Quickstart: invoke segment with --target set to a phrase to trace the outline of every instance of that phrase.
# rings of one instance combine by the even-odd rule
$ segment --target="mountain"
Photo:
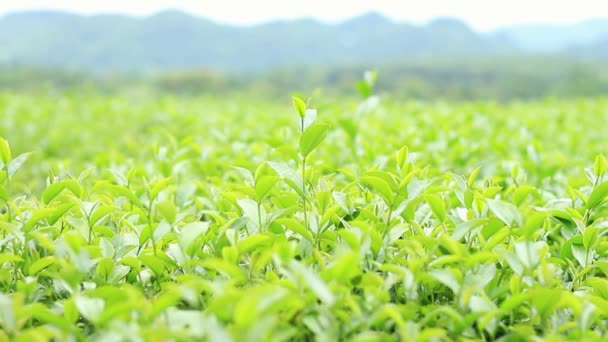
[[[608,60],[608,35],[603,38],[598,40],[593,43],[577,46],[572,47],[568,50],[571,55],[584,56],[582,57],[601,59]]]
[[[605,55],[605,46],[600,44],[608,39],[608,20],[597,19],[572,26],[527,26],[511,27],[487,33],[474,32],[465,22],[451,18],[438,18],[425,25],[414,25],[390,20],[378,13],[369,13],[335,24],[328,24],[309,18],[272,22],[249,26],[226,25],[178,11],[165,11],[146,17],[134,17],[111,14],[85,16],[53,11],[14,12],[0,18],[0,65],[31,65],[45,67],[63,67],[91,71],[152,71],[172,69],[205,68],[236,72],[255,72],[293,66],[394,63],[408,59],[434,57],[478,57],[556,51],[593,57]]]
[[[399,60],[404,58],[439,55],[489,55],[512,50],[513,46],[503,37],[485,36],[472,31],[464,22],[443,17],[423,26],[392,22],[378,13],[370,13],[333,25],[310,19],[271,22],[252,26],[237,26],[225,25],[177,11],[167,11],[143,18],[114,15],[81,16],[63,12],[39,11],[15,13],[0,17],[0,62],[49,66],[64,66],[92,70],[151,70],[194,67],[207,67],[232,71],[256,71],[293,65],[306,65],[352,63],[376,63]]]
[[[602,41],[608,40],[608,18],[598,19],[587,20],[573,25],[523,25],[503,28],[497,31],[505,36],[523,49],[531,51],[544,52],[557,52],[577,46],[594,45]]]

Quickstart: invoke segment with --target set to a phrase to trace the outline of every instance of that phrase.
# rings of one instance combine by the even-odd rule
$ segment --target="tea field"
[[[102,96],[86,94],[36,95],[0,93],[0,341],[530,341],[600,341],[608,339],[608,180],[607,141],[608,98],[501,103],[485,102],[448,103],[408,101],[373,95],[363,99],[332,99],[316,93],[309,102],[288,96],[279,102],[250,98]]]

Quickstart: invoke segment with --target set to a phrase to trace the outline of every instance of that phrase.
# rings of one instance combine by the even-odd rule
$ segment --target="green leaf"
[[[323,124],[314,124],[309,127],[303,132],[299,142],[299,148],[300,152],[305,159],[313,150],[317,148],[327,135],[329,129],[329,125]]]
[[[532,242],[528,241],[519,241],[514,243],[514,251],[519,261],[525,268],[529,270],[534,269],[538,266],[541,259],[541,253],[542,249],[546,246],[545,242],[541,241]]]
[[[247,217],[258,229],[262,229],[262,227],[259,227],[260,221],[263,226],[266,222],[266,213],[263,207],[260,207],[260,211],[258,213],[258,203],[250,199],[240,199],[236,202],[243,212],[243,217]]]
[[[389,184],[383,179],[379,177],[373,176],[361,176],[361,182],[370,186],[377,191],[380,196],[384,199],[387,204],[392,204],[395,195]]]
[[[9,144],[6,140],[0,137],[0,161],[2,161],[4,165],[8,165],[11,160],[11,152]]]
[[[161,191],[169,187],[171,184],[172,179],[170,178],[164,178],[157,181],[150,185],[149,194],[150,198],[152,199],[156,199],[156,198]]]
[[[30,153],[23,153],[11,161],[10,162],[7,169],[9,177],[13,176],[16,172],[24,164],[28,157],[29,157]]]
[[[596,207],[598,205],[605,199],[608,194],[608,182],[604,182],[594,188],[589,197],[586,204],[586,208],[588,209],[592,209]]]
[[[291,218],[279,218],[275,222],[282,225],[287,229],[292,231],[298,234],[307,240],[311,242],[313,241],[313,237],[312,233],[308,230],[306,228],[303,224],[296,220]]]
[[[194,260],[189,262],[194,265],[199,265],[212,270],[216,272],[227,276],[238,282],[247,280],[247,276],[242,268],[227,261],[223,259],[213,258],[214,259]]]
[[[23,261],[23,258],[20,256],[12,254],[5,253],[1,253],[3,254],[0,254],[0,269],[2,265],[3,264],[7,262],[16,262]]]
[[[304,118],[306,111],[306,104],[303,100],[296,96],[292,96],[292,101],[294,108],[299,116],[302,118]]]
[[[66,332],[72,330],[72,324],[62,316],[50,310],[40,303],[36,303],[26,308],[25,313],[35,319],[45,323],[59,327]]]
[[[431,208],[434,214],[439,220],[440,221],[444,221],[444,220],[446,216],[446,211],[445,202],[438,196],[433,194],[429,194],[424,196],[425,199]]]
[[[594,248],[595,245],[598,240],[598,237],[600,232],[598,228],[594,227],[587,227],[583,235],[583,244],[585,248],[586,249],[590,249]]]
[[[371,96],[372,92],[372,88],[368,83],[363,80],[361,80],[356,83],[356,88],[360,95],[364,98]]]
[[[491,212],[499,218],[502,222],[511,227],[516,226],[523,226],[523,218],[517,207],[511,203],[500,200],[490,199],[485,199]]]
[[[356,138],[358,131],[358,127],[355,121],[349,118],[343,118],[338,121],[340,126],[348,135],[351,140],[353,140]]]
[[[247,237],[239,241],[237,248],[240,253],[249,253],[261,247],[263,248],[272,245],[273,240],[270,236],[266,235],[259,234],[255,234]]]
[[[102,258],[98,263],[96,269],[97,275],[102,278],[104,279],[108,279],[112,274],[114,270],[114,267],[115,263],[113,259],[108,257],[104,258]]]
[[[301,196],[305,196],[302,190],[302,184],[303,182],[301,176],[287,164],[282,162],[269,161],[267,164],[293,189]]]
[[[0,331],[5,330],[9,333],[15,332],[17,328],[17,319],[12,298],[5,294],[0,292],[0,327],[3,327]]]
[[[29,220],[25,223],[23,227],[23,231],[28,232],[40,221],[52,217],[56,214],[56,208],[42,208],[35,211]]]
[[[30,275],[34,275],[38,273],[44,269],[56,263],[57,263],[56,257],[52,256],[48,256],[43,258],[42,258],[32,263],[29,267],[29,273]]]
[[[594,291],[598,296],[606,300],[608,300],[608,280],[602,278],[596,277],[590,277],[585,281],[587,285],[589,285]]]
[[[70,179],[65,179],[67,180],[62,180],[51,184],[43,191],[42,198],[44,204],[48,204],[56,197],[65,189],[67,189],[71,192],[77,197],[80,197],[81,191],[80,184],[74,180]]]
[[[91,298],[80,296],[75,299],[75,303],[78,310],[84,318],[95,324],[98,320],[104,310],[105,304],[104,300],[99,298]]]
[[[156,207],[161,215],[170,223],[174,223],[176,219],[177,215],[177,209],[172,199],[167,199],[157,203]]]
[[[377,72],[368,70],[364,74],[363,80],[358,81],[356,85],[357,90],[362,97],[367,98],[371,96],[377,79]]]
[[[147,313],[150,317],[154,317],[163,311],[168,308],[176,305],[180,302],[180,298],[179,293],[173,292],[165,292],[158,296],[153,303],[151,310]]]
[[[139,199],[130,189],[125,186],[120,185],[116,185],[108,184],[110,185],[106,185],[106,187],[114,197],[125,197],[129,199],[131,203],[139,207],[143,207],[143,205]]]
[[[188,251],[192,243],[200,236],[204,234],[208,231],[210,223],[206,222],[197,221],[195,222],[189,223],[182,227],[178,236],[178,241],[181,247],[184,251]]]
[[[4,184],[0,181],[0,200],[2,200],[6,202],[8,202],[10,198],[10,195],[7,188],[6,188]]]
[[[334,279],[339,281],[345,284],[349,284],[350,280],[361,272],[358,266],[359,262],[359,257],[355,252],[350,252],[342,255],[324,270],[323,273],[324,278],[329,279]]]
[[[460,282],[454,273],[446,269],[442,269],[438,270],[432,270],[428,272],[428,274],[444,285],[450,289],[456,294],[460,293],[461,286]]]
[[[140,255],[139,258],[142,264],[146,266],[151,269],[154,274],[158,277],[159,277],[163,274],[166,267],[166,263],[160,257],[152,255]]]
[[[599,177],[603,176],[606,172],[608,168],[608,161],[604,155],[600,154],[596,156],[594,164],[594,172],[597,177]]]
[[[117,208],[113,206],[109,205],[105,205],[103,206],[97,207],[93,213],[90,218],[90,225],[94,225],[97,223],[106,216],[111,213],[115,211]]]
[[[321,301],[328,305],[332,305],[335,301],[335,297],[328,287],[320,277],[315,273],[310,270],[305,266],[295,260],[291,260],[290,266],[302,279]]]
[[[472,171],[467,181],[467,184],[469,188],[473,186],[474,184],[474,182],[478,175],[481,169],[481,167],[478,167]]]
[[[77,204],[74,203],[64,203],[54,207],[54,211],[47,217],[48,223],[51,225],[53,225],[62,217],[72,208]]]
[[[279,178],[275,176],[260,176],[256,181],[255,185],[256,201],[261,202],[265,198],[266,198],[274,186],[279,180]]]
[[[303,120],[303,129],[305,130],[316,122],[317,116],[317,110],[313,109],[307,109]]]
[[[487,241],[487,242],[484,247],[485,249],[489,250],[504,240],[509,236],[511,232],[508,228],[503,227],[503,229],[501,229],[492,235]]]
[[[409,150],[407,146],[403,146],[402,148],[398,150],[395,154],[395,158],[397,166],[400,170],[404,169],[408,160],[408,158]]]
[[[531,290],[532,294],[531,299],[533,307],[537,310],[539,315],[544,318],[549,317],[560,303],[560,299],[562,294],[562,290],[558,288],[553,288],[539,287]]]

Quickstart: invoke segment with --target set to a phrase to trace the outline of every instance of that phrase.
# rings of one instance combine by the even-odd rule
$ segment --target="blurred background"
[[[215,1],[85,1],[57,0],[53,2],[2,0],[0,4],[0,91],[29,92],[140,92],[148,94],[177,94],[185,96],[205,94],[244,94],[272,98],[294,91],[309,93],[315,90],[338,95],[355,94],[354,86],[365,70],[376,69],[379,75],[377,90],[401,98],[464,100],[475,99],[507,100],[532,98],[597,96],[608,93],[608,6],[601,1],[586,0],[557,2],[549,0],[475,1],[398,1],[394,0],[337,2],[315,0],[303,1],[260,0],[253,2],[229,0]]]

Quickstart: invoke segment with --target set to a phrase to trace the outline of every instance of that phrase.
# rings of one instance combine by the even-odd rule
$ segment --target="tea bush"
[[[355,341],[548,340],[600,341],[608,338],[608,182],[604,122],[608,122],[608,99],[554,100],[501,104],[487,102],[447,103],[406,102],[371,95],[372,76],[358,86],[366,99],[335,101],[319,98],[270,103],[250,98],[158,98],[80,95],[0,95],[0,278],[0,341],[166,341],[207,340],[212,341],[351,340]]]

